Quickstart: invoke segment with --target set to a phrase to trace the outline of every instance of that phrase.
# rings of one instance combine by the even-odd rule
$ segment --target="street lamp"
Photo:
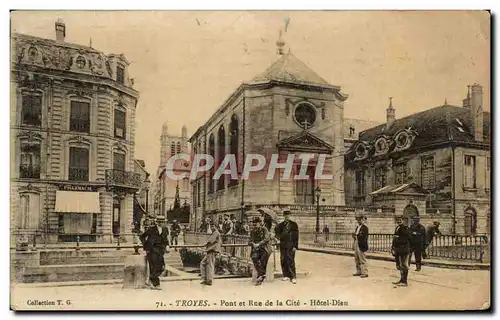
[[[146,214],[149,214],[148,200],[149,198],[149,192],[151,181],[149,178],[149,175],[148,175],[145,180],[144,183],[144,187],[146,194]]]
[[[320,204],[319,206],[320,200],[319,202],[320,198],[321,190],[318,185],[315,190],[316,202],[316,227],[315,242],[319,241],[318,240],[318,235],[320,231],[320,216],[319,218],[320,212]]]

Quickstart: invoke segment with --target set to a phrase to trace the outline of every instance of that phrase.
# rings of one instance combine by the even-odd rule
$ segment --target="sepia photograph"
[[[491,12],[486,10],[438,11],[299,11],[88,10],[84,11],[12,10],[10,14],[9,133],[10,153],[10,310],[17,311],[434,311],[488,310],[491,306],[491,139]]]

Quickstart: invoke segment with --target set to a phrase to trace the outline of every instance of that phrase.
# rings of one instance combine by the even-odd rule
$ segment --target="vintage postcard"
[[[10,102],[10,223],[11,309],[18,311],[67,310],[248,310],[482,310],[490,308],[491,214],[490,11],[11,11]]]

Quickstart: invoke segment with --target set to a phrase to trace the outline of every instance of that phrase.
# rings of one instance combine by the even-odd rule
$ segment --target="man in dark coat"
[[[151,284],[153,285],[153,289],[160,290],[160,282],[159,277],[163,271],[165,266],[164,259],[164,255],[167,251],[167,246],[169,245],[168,236],[168,230],[164,225],[163,227],[164,220],[158,218],[151,221],[152,225],[139,237],[142,243],[145,251],[149,266]]]
[[[401,216],[397,216],[396,221],[397,225],[393,236],[392,247],[392,253],[395,258],[396,266],[400,273],[401,277],[399,281],[392,283],[399,286],[407,286],[408,271],[409,267],[410,245],[410,233],[408,227],[403,224],[403,220]]]
[[[299,232],[297,223],[290,220],[290,215],[291,213],[288,209],[283,212],[284,217],[284,221],[278,224],[275,228],[275,234],[276,238],[280,240],[280,259],[283,276],[283,281],[290,280],[294,284],[296,284],[295,254],[298,249]]]
[[[368,277],[367,263],[367,259],[365,253],[368,249],[368,240],[369,230],[366,224],[366,216],[360,216],[356,218],[358,224],[353,235],[354,241],[354,253],[356,268],[356,273],[352,276],[359,276],[362,278]]]
[[[410,227],[411,241],[411,251],[409,261],[411,262],[412,255],[416,256],[415,257],[416,271],[420,271],[422,263],[422,253],[425,253],[426,237],[426,231],[424,226],[420,224],[420,220],[418,216],[413,218],[413,223]]]
[[[434,221],[432,226],[429,226],[426,231],[426,240],[425,249],[427,249],[430,245],[431,244],[434,237],[434,236],[439,235],[441,235],[441,233],[439,229],[440,224],[438,221]]]
[[[325,242],[328,242],[329,238],[329,233],[330,231],[327,225],[325,225],[323,229],[323,232],[325,236]]]
[[[174,245],[178,245],[178,237],[181,231],[181,228],[177,220],[173,220],[173,222],[171,228],[171,244]],[[175,251],[177,251],[177,248],[175,248]]]
[[[253,220],[253,227],[250,233],[250,238],[249,245],[252,247],[251,254],[253,264],[257,272],[257,280],[255,285],[261,285],[266,277],[266,272],[268,260],[272,250],[271,247],[271,236],[269,231],[262,225],[262,221],[260,217],[255,217]]]

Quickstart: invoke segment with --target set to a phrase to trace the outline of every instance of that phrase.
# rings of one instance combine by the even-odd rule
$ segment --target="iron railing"
[[[126,171],[115,169],[107,169],[105,172],[105,181],[108,186],[113,186],[129,188],[134,189],[141,189],[143,182],[140,174],[130,171]]]

